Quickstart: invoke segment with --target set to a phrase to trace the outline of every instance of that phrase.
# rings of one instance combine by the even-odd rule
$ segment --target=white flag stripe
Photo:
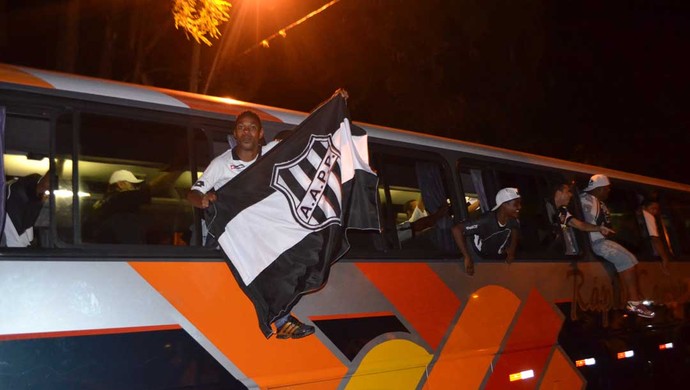
[[[286,211],[291,209],[286,198],[281,192],[277,191],[266,198],[241,212],[226,225],[224,233],[219,237],[219,243],[239,273],[245,285],[249,284],[282,253],[298,243],[312,231],[304,228],[297,224],[292,214]],[[267,237],[266,232],[267,225],[271,227],[272,234]],[[285,212],[276,212],[276,210],[286,210]],[[246,245],[251,241],[252,245]]]
[[[309,161],[315,169],[319,169],[318,168],[321,164],[323,157],[324,156],[319,155],[317,152],[312,149],[308,152],[307,157],[307,161]]]
[[[308,188],[311,183],[312,179],[306,175],[299,165],[296,165],[290,168],[289,167],[289,172],[292,173],[297,182],[298,182],[304,191],[307,191]]]
[[[341,123],[339,128],[333,135],[333,142],[339,150],[341,155],[341,180],[344,183],[350,180],[354,177],[355,169],[362,169],[368,172],[373,173],[370,169],[365,161],[368,161],[368,156],[364,159],[353,147],[361,148],[362,144],[352,145],[357,138],[364,138],[365,144],[366,145],[366,137],[352,137],[349,121],[346,117]],[[363,150],[367,150],[366,146]]]

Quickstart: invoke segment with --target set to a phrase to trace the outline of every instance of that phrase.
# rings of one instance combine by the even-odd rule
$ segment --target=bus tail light
[[[509,379],[511,382],[519,380],[529,379],[534,377],[534,371],[532,370],[528,370],[517,373],[511,374],[509,375]]]
[[[632,350],[627,350],[629,351],[619,352],[617,355],[618,360],[623,359],[630,358],[634,356],[634,351]]]

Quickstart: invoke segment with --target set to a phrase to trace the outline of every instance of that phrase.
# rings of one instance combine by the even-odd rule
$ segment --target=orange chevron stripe
[[[537,290],[533,288],[508,339],[498,361],[494,367],[494,371],[487,384],[486,389],[535,389],[539,379],[545,371],[546,365],[549,355],[552,350],[563,322],[563,318],[543,297]],[[513,382],[509,382],[509,375],[530,369],[534,371],[534,378]]]
[[[556,347],[551,358],[539,388],[545,390],[557,389],[562,390],[582,390],[585,386],[586,382],[568,358],[559,347]]]
[[[430,388],[439,389],[476,389],[480,387],[502,342],[520,304],[519,299],[510,291],[502,287],[491,285],[479,289],[468,302],[444,346],[437,361],[432,367],[428,382]]]
[[[316,335],[297,340],[278,340],[274,337],[267,341],[259,330],[253,305],[241,290],[226,264],[222,262],[130,262],[131,266],[161,294],[247,376],[251,378],[262,388],[283,385],[329,380],[322,388],[337,388],[339,382],[332,379],[344,377],[348,369],[321,343]]]
[[[460,301],[431,268],[427,264],[421,263],[357,263],[357,266],[411,324],[433,349],[436,349],[445,335],[460,305]]]

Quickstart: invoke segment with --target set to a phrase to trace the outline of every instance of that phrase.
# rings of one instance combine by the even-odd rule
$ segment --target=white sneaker
[[[628,301],[626,306],[626,310],[639,316],[645,318],[654,318],[655,313],[652,311],[639,301]]]

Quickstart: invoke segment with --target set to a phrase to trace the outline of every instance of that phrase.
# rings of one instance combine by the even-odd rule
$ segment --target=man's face
[[[569,204],[572,197],[572,193],[569,186],[563,185],[555,194],[555,200],[557,205],[565,205]]]
[[[508,202],[503,203],[501,206],[505,211],[506,215],[510,218],[514,219],[518,219],[521,208],[521,200],[522,199],[518,198],[512,200]]]
[[[648,212],[654,216],[656,217],[657,216],[660,214],[660,208],[659,203],[655,202],[652,202],[645,208],[647,212]]]
[[[611,187],[610,185],[606,185],[608,186],[600,187],[599,190],[598,195],[596,195],[599,200],[604,201],[606,201],[608,198],[611,191]]]
[[[238,147],[247,151],[259,151],[260,141],[264,135],[261,125],[256,119],[250,116],[244,116],[237,121],[234,131],[234,135],[238,143]]]

